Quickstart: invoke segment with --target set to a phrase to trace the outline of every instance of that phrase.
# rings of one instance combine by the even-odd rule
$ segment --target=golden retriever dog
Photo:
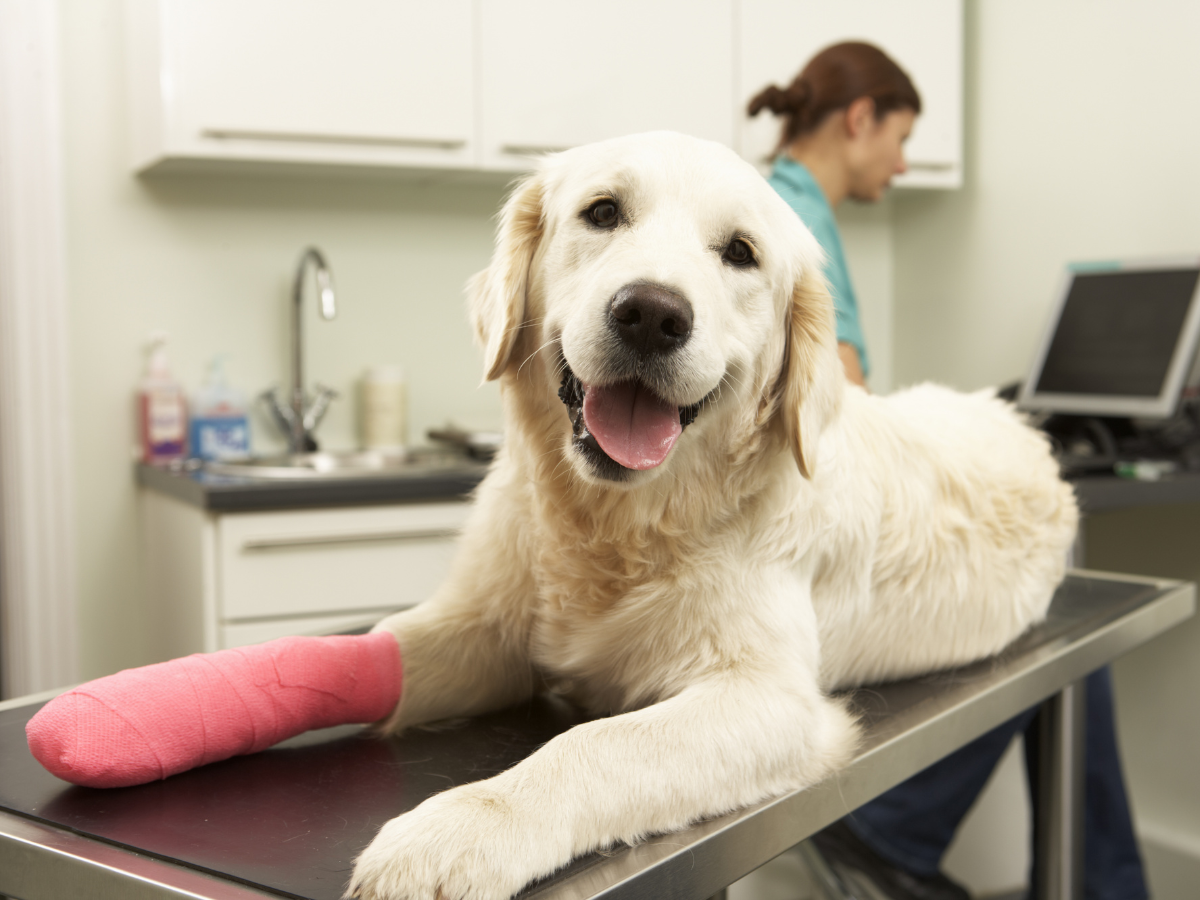
[[[373,900],[501,900],[586,852],[682,826],[826,779],[854,754],[857,726],[831,690],[963,664],[997,652],[1043,616],[1063,570],[1077,522],[1077,507],[1042,438],[988,391],[965,395],[927,384],[883,398],[846,384],[837,355],[833,312],[816,241],[756,170],[723,145],[658,132],[588,145],[549,157],[515,190],[502,211],[493,261],[468,287],[487,378],[501,380],[507,441],[482,484],[451,576],[432,598],[379,624],[399,638],[405,674],[402,699],[386,726],[393,729],[501,708],[549,687],[596,715],[497,777],[445,791],[387,824],[357,860],[348,894]]]

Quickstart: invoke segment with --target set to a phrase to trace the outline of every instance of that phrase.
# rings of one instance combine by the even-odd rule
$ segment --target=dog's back
[[[965,395],[929,383],[880,399],[849,388],[841,419],[827,434],[817,481],[819,492],[833,510],[830,538],[813,590],[822,632],[822,671],[829,686],[867,683],[965,663],[995,653],[1044,616],[1054,589],[1062,577],[1079,516],[1072,488],[1062,481],[1044,437],[1024,423],[1014,408],[986,392]]]

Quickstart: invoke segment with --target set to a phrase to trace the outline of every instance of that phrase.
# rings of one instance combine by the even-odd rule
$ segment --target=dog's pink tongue
[[[624,467],[637,470],[654,468],[663,462],[682,430],[678,407],[669,404],[635,381],[629,381],[607,386],[586,388],[582,413],[587,428],[607,455]]]

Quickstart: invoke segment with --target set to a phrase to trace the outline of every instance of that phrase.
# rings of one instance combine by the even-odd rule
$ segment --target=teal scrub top
[[[856,348],[864,376],[869,375],[869,364],[854,291],[850,278],[835,217],[820,186],[806,167],[784,153],[776,158],[768,181],[774,189],[792,208],[817,239],[827,256],[825,274],[835,306],[837,341],[852,344]]]

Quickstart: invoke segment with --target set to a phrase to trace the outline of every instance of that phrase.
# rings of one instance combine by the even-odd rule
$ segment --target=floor
[[[727,900],[826,900],[814,885],[810,873],[795,850],[791,849],[727,888]]]
[[[801,846],[786,852],[728,888],[725,900],[841,900],[888,900],[887,896],[878,891],[871,882],[858,878],[852,873],[842,870],[834,878],[840,878],[849,890],[844,892],[825,881],[828,887],[823,889],[821,873],[825,866],[818,858],[810,864],[812,850]]]

